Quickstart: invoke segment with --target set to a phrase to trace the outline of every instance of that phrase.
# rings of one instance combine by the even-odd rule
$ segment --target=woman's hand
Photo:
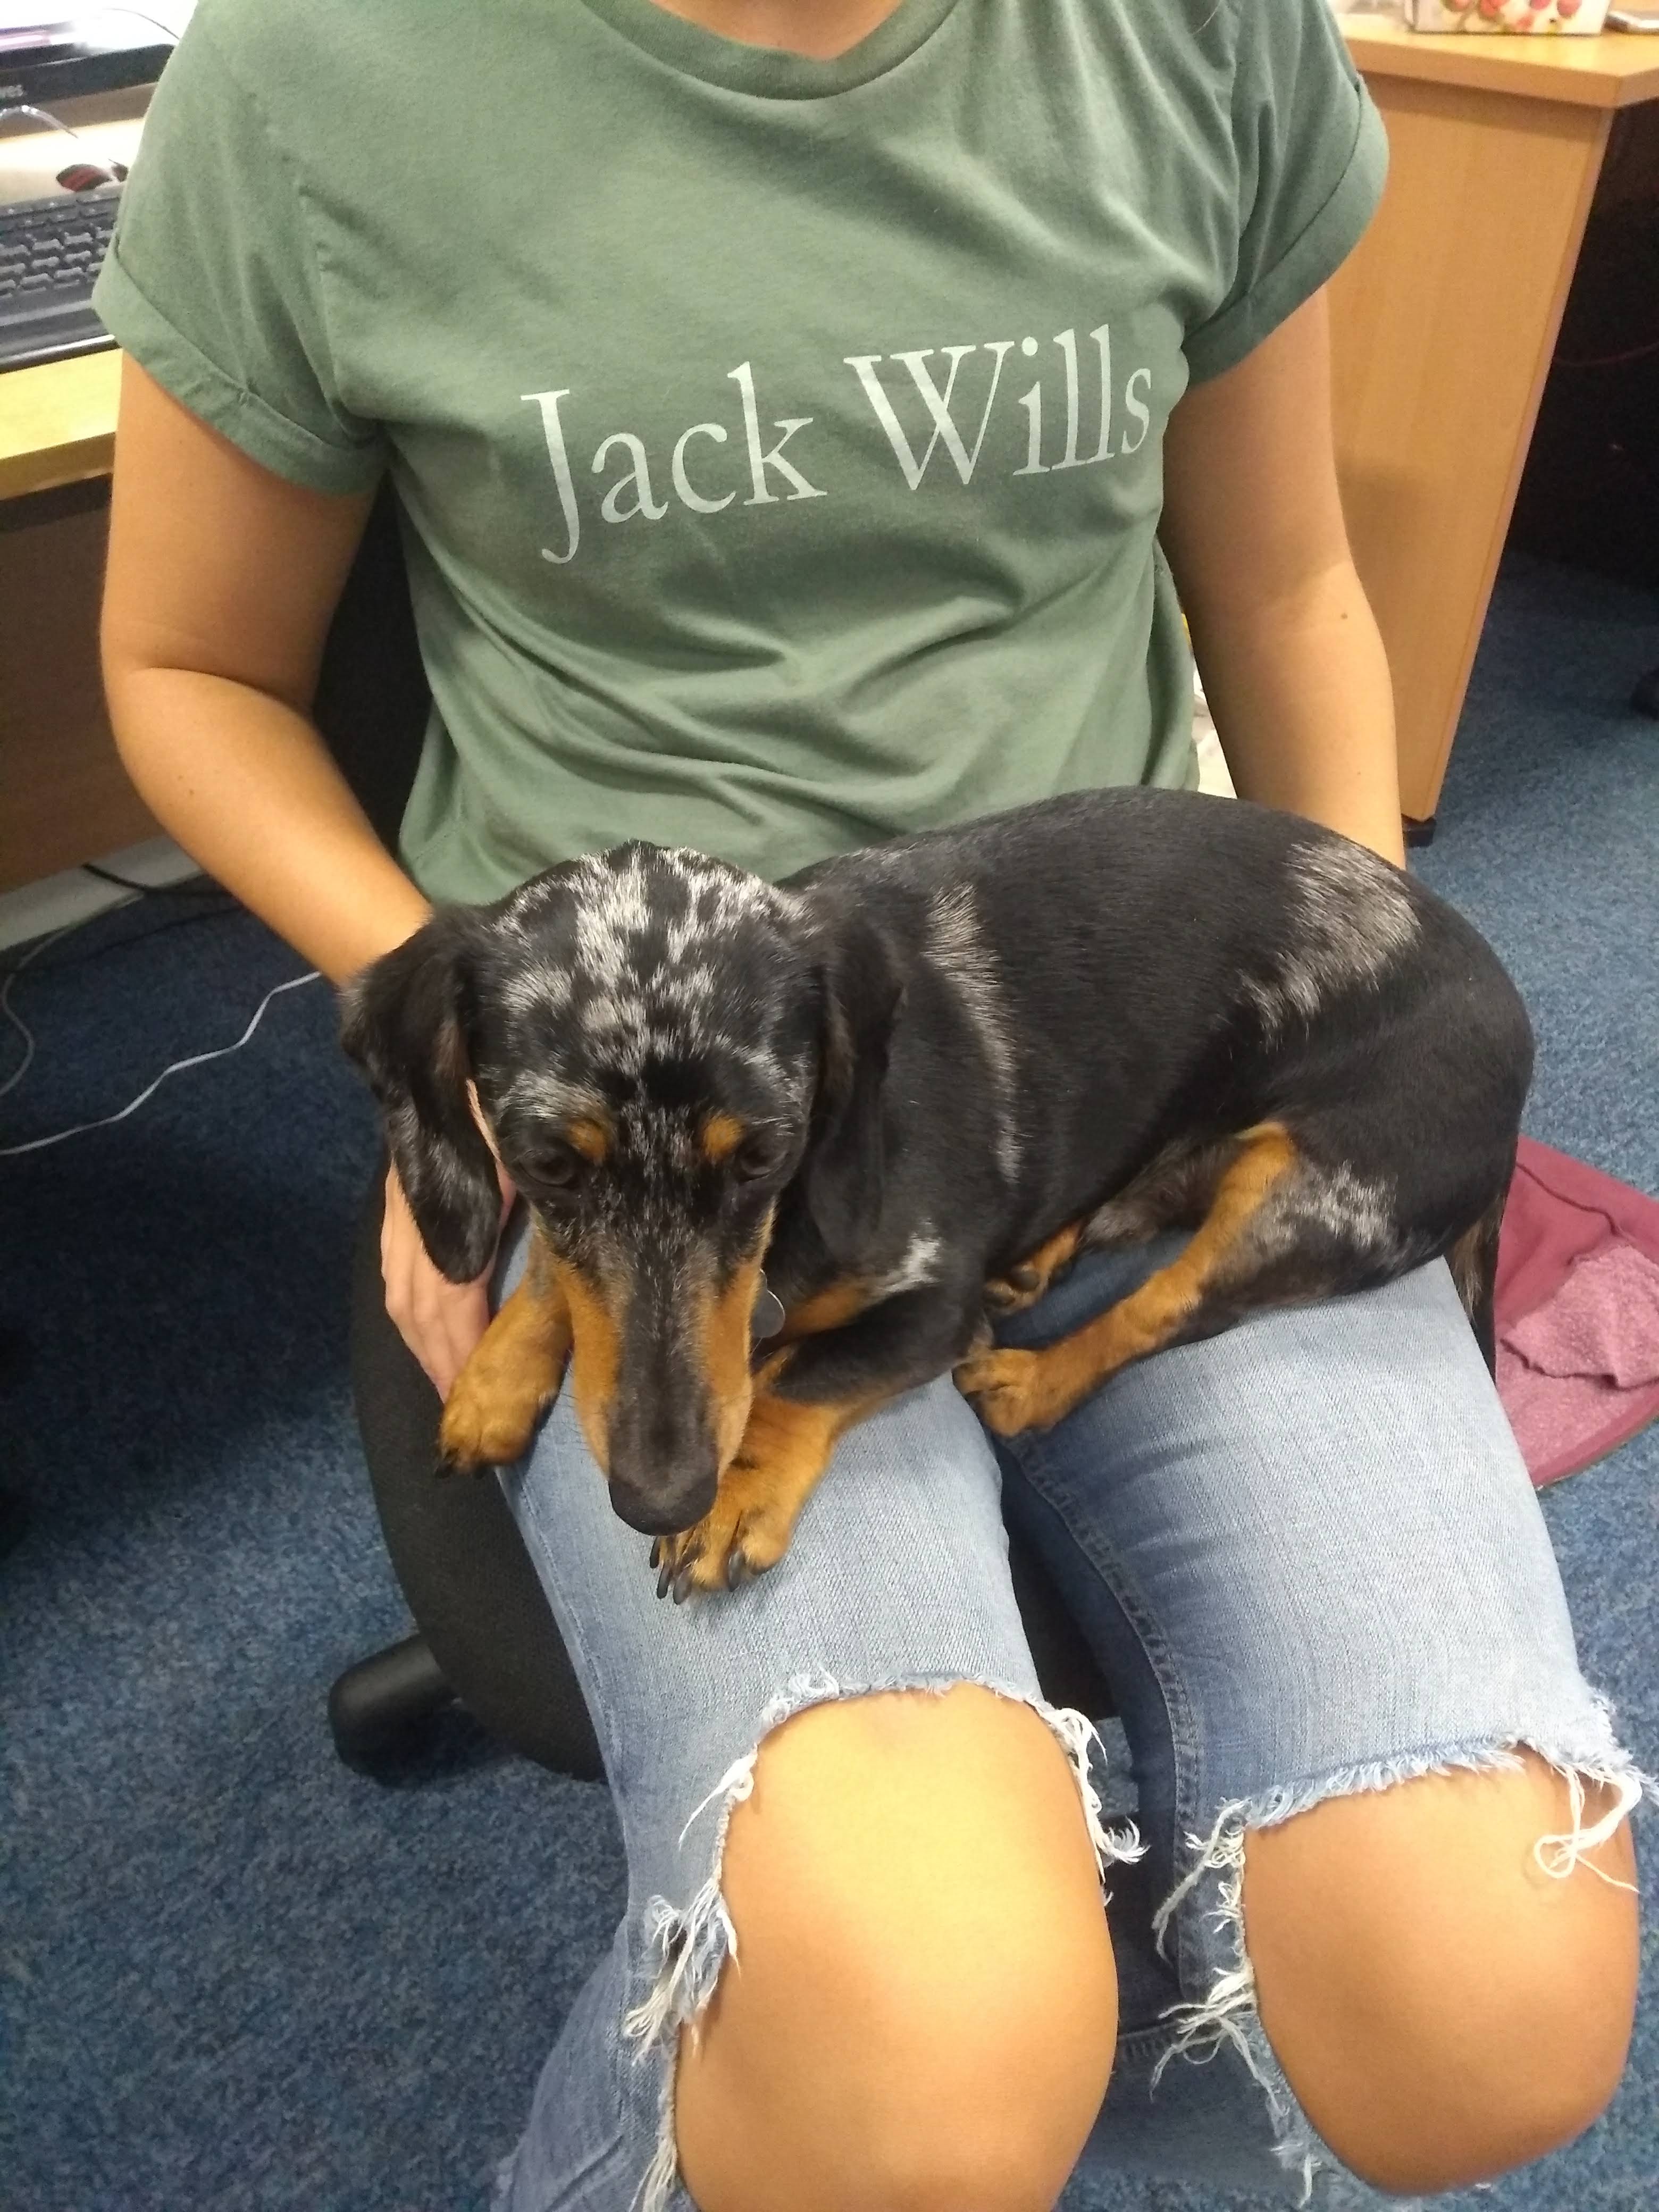
[[[428,1255],[393,1166],[388,1169],[380,1245],[387,1311],[404,1340],[441,1396],[446,1398],[458,1375],[489,1324],[488,1287],[494,1263],[472,1282],[457,1285],[441,1273]],[[499,1170],[502,1195],[501,1224],[504,1227],[515,1193],[504,1171]]]

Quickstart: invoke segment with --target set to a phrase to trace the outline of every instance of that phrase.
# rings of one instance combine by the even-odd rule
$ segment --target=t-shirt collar
[[[931,38],[959,0],[901,0],[892,13],[851,49],[834,59],[819,59],[728,40],[675,15],[653,0],[581,0],[583,3],[631,43],[684,74],[726,88],[762,97],[796,100],[830,96],[865,84],[892,70]]]

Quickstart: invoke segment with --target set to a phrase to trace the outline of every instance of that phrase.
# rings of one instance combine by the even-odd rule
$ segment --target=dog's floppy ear
[[[341,1039],[346,1051],[362,1067],[381,1108],[392,1158],[427,1251],[445,1276],[456,1282],[471,1281],[488,1266],[495,1248],[501,1208],[495,1161],[471,1110],[464,1004],[477,927],[465,910],[437,914],[407,941],[351,978],[341,992]]]
[[[848,1267],[859,1265],[880,1219],[885,1176],[884,1091],[892,1028],[903,994],[903,976],[887,937],[865,917],[846,913],[827,919],[821,935],[818,971],[821,1011],[819,1075],[811,1139],[803,1172],[807,1207],[830,1252]]]

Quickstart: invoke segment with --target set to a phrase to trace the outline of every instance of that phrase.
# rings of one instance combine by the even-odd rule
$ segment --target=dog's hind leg
[[[1168,1228],[1200,1226],[1212,1206],[1218,1181],[1237,1151],[1236,1138],[1180,1139],[1164,1147],[1113,1196],[1054,1234],[1018,1265],[985,1283],[984,1300],[987,1311],[1001,1316],[1022,1311],[1035,1304],[1084,1252],[1123,1249],[1148,1242]]]
[[[486,1465],[511,1465],[527,1450],[539,1420],[557,1395],[570,1351],[573,1333],[567,1301],[556,1281],[540,1231],[532,1228],[526,1274],[502,1305],[458,1376],[447,1399],[440,1426],[438,1473],[478,1472]]]
[[[1213,1182],[1209,1206],[1194,1234],[1177,1258],[1082,1328],[1041,1350],[994,1349],[972,1354],[956,1369],[957,1382],[993,1429],[1005,1436],[1054,1425],[1117,1370],[1170,1345],[1217,1333],[1255,1304],[1278,1302],[1284,1293],[1253,1293],[1253,1280],[1282,1259],[1283,1236],[1265,1239],[1260,1235],[1264,1208],[1285,1188],[1302,1163],[1297,1143],[1282,1123],[1267,1122],[1238,1135]],[[1321,1285],[1301,1284],[1297,1295],[1314,1296]]]

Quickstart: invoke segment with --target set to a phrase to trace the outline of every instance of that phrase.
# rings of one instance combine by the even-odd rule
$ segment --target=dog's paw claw
[[[732,1592],[769,1571],[787,1551],[789,1531],[773,1528],[754,1506],[729,1505],[724,1508],[718,1502],[714,1511],[695,1528],[678,1535],[658,1539],[653,1549],[653,1565],[656,1566],[658,1598],[672,1595],[677,1605],[695,1593]]]

